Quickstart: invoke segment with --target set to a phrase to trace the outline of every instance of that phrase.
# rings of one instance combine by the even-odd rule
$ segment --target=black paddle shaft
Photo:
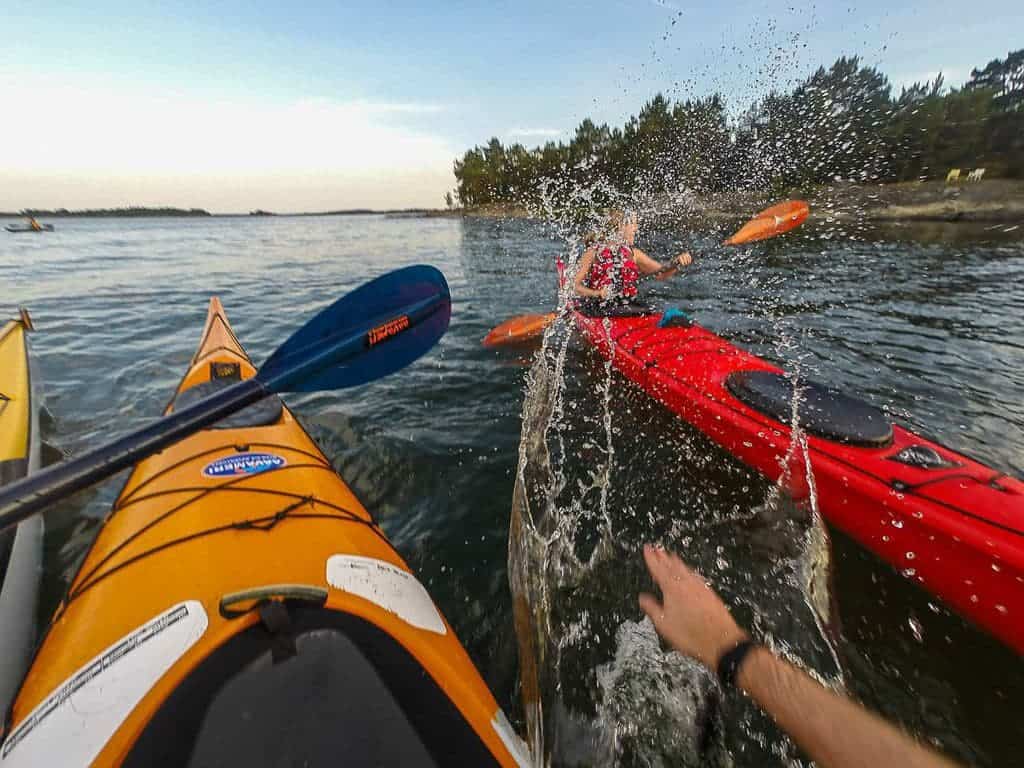
[[[109,444],[35,473],[20,481],[0,488],[0,533],[60,500],[136,463],[142,457],[149,456],[190,435],[262,399],[271,393],[258,378],[250,378],[232,385],[170,415],[145,426]]]

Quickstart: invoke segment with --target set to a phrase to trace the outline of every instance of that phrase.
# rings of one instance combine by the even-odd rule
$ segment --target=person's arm
[[[584,252],[581,258],[579,267],[574,280],[574,290],[577,295],[595,298],[607,298],[609,294],[609,289],[601,290],[592,289],[584,284],[589,273],[595,257],[595,250],[589,249]]]
[[[679,268],[687,266],[692,262],[692,256],[687,252],[681,253],[672,261],[671,268],[667,269],[656,260],[652,258],[640,249],[634,248],[632,250],[633,259],[642,273],[647,274],[652,274],[660,272],[655,279],[662,280],[667,279],[675,275]]]
[[[956,765],[849,699],[824,687],[798,668],[778,657],[765,647],[757,646],[746,655],[737,672],[736,681],[818,765],[840,768],[855,766],[874,768],[884,765],[939,768],[949,768]],[[644,557],[652,577],[662,591],[663,603],[647,593],[639,596],[640,605],[662,637],[681,653],[696,659],[714,672],[723,654],[750,638],[736,623],[726,606],[700,575],[691,570],[676,556],[651,546],[644,546]]]

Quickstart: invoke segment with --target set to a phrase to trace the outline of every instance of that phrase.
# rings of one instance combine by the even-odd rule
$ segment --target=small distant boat
[[[52,232],[54,229],[53,225],[49,224],[41,224],[38,229],[28,225],[21,225],[15,224],[5,226],[6,231],[14,233],[35,232]]]

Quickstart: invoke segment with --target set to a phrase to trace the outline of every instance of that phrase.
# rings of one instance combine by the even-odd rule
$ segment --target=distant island
[[[380,210],[372,209],[349,209],[335,210],[323,212],[311,212],[291,215],[316,216],[336,216],[359,215],[423,215],[429,212],[431,209],[413,208],[408,209],[384,209]]]
[[[212,213],[204,209],[197,208],[153,207],[131,206],[117,209],[87,209],[71,210],[63,208],[51,209],[24,209],[18,212],[0,212],[0,218],[22,218],[30,216],[34,218],[78,217],[262,217],[333,216],[368,215],[407,216],[426,216],[441,212],[434,209],[420,208],[386,209],[371,209],[367,208],[334,210],[317,212],[302,212],[278,213],[257,208],[247,213]]]
[[[204,209],[194,208],[185,209],[170,207],[142,207],[133,206],[121,208],[87,209],[73,210],[59,208],[50,210],[46,209],[25,209],[16,213],[0,213],[0,216],[19,217],[31,216],[35,218],[46,217],[50,218],[59,217],[155,217],[159,216],[170,217],[207,217],[213,215]]]

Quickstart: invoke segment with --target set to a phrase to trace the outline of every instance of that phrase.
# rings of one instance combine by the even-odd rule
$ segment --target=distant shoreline
[[[212,216],[208,211],[198,208],[153,207],[128,206],[120,208],[107,208],[72,210],[64,208],[50,209],[42,209],[26,208],[19,212],[0,212],[0,216],[18,218],[23,218],[30,216],[37,218],[55,218],[88,217],[96,218],[119,217],[205,217]]]
[[[839,220],[858,220],[874,222],[1009,223],[1024,224],[1024,180],[991,179],[980,182],[953,186],[940,181],[901,182],[872,185],[842,184],[777,192],[730,192],[705,195],[693,195],[681,203],[666,200],[659,208],[678,210],[668,218],[692,225],[702,221],[736,221],[744,219],[782,199],[806,199],[813,213]],[[430,216],[479,218],[533,218],[523,205],[493,203],[464,209],[440,210],[426,214]]]
[[[728,192],[687,198],[681,205],[667,203],[662,207],[680,209],[673,217],[684,223],[743,219],[783,198],[806,198],[814,212],[836,219],[884,222],[929,222],[1024,223],[1024,180],[990,179],[977,183],[968,183],[952,186],[938,180],[867,185],[843,184],[778,192]],[[533,219],[533,215],[524,205],[492,203],[468,208],[442,209],[417,208],[387,209],[356,208],[317,212],[279,213],[259,209],[248,213],[211,213],[203,209],[129,207],[117,209],[53,210],[31,210],[38,219],[65,218],[158,217],[165,218],[272,218],[377,215],[401,217]],[[24,213],[0,212],[0,218],[24,218]]]
[[[0,218],[22,219],[29,215],[38,218],[155,218],[248,218],[318,216],[387,215],[427,216],[435,213],[434,209],[418,208],[388,209],[372,209],[366,208],[337,210],[317,212],[298,212],[280,213],[262,210],[257,210],[247,213],[214,213],[201,209],[127,207],[114,209],[83,209],[79,210],[59,209],[27,209],[23,212],[0,212]]]

